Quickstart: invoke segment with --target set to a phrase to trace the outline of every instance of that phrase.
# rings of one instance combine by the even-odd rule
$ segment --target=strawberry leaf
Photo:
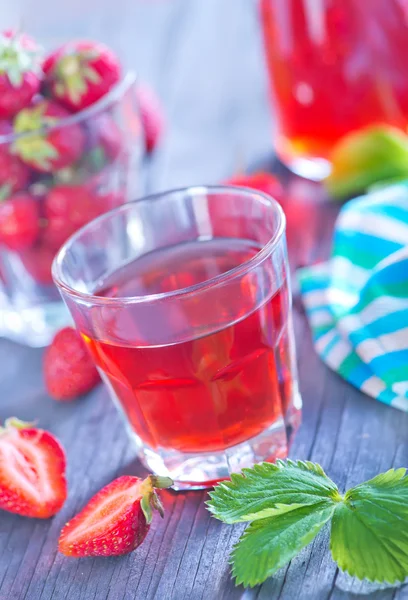
[[[275,464],[263,463],[248,469],[243,469],[242,474],[231,474],[231,480],[220,483],[210,495],[210,499],[207,503],[209,509],[215,517],[227,523],[233,523],[251,521],[285,513],[297,509],[302,506],[319,504],[323,501],[338,502],[341,498],[337,486],[327,477],[320,465],[308,462],[279,461]]]
[[[261,583],[286,564],[314,539],[325,524],[332,516],[336,505],[328,499],[319,503],[298,508],[280,515],[252,522],[245,531],[232,553],[232,571],[237,583],[252,587]]]
[[[371,581],[394,583],[403,581],[408,575],[408,482],[405,468],[388,471],[348,491],[342,503],[337,505],[333,516],[330,545],[333,558],[341,569],[360,579],[366,578]]]
[[[85,78],[92,83],[96,84],[100,83],[102,79],[99,73],[92,67],[88,65],[83,68],[83,73]]]

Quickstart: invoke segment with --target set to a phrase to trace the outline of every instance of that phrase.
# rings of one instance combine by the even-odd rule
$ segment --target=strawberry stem
[[[140,490],[142,496],[141,503],[141,507],[146,519],[147,524],[151,523],[153,515],[153,510],[157,510],[162,518],[164,515],[164,508],[154,488],[161,489],[169,488],[173,483],[172,479],[168,477],[150,475],[141,483]]]
[[[34,427],[36,423],[34,422],[26,422],[21,420],[16,417],[11,417],[7,419],[6,420],[4,424],[6,429],[10,429],[12,428],[19,429],[26,429]]]

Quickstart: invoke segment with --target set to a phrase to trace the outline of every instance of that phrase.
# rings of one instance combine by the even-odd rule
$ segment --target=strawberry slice
[[[149,475],[145,480],[132,476],[122,476],[113,481],[97,493],[89,502],[82,511],[75,516],[62,530],[59,540],[59,551],[66,556],[76,557],[99,556],[117,556],[131,552],[142,543],[146,536],[152,520],[153,509],[157,509],[162,518],[164,513],[163,507],[154,488],[169,488],[173,483],[171,478]]]
[[[11,418],[5,421],[4,427],[0,427],[0,509],[28,517],[48,518],[56,514],[61,508],[67,496],[67,491],[65,475],[66,463],[64,450],[58,440],[48,432],[41,429],[34,428],[32,424],[23,422],[15,418]]]

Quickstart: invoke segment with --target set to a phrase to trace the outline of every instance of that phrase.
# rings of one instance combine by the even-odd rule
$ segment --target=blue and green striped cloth
[[[351,201],[342,208],[337,219],[334,236],[332,257],[328,262],[302,269],[298,273],[303,301],[311,328],[316,351],[327,365],[352,384],[371,396],[389,405],[408,411],[408,183],[403,182],[377,191]]]

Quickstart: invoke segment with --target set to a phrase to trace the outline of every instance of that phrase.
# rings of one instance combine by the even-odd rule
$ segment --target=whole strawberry
[[[0,429],[0,509],[28,517],[43,518],[48,518],[56,514],[61,508],[67,496],[67,489],[65,476],[66,462],[64,450],[58,440],[48,432],[34,427],[29,423],[25,423],[15,418],[9,418]]]
[[[20,259],[23,265],[30,276],[38,285],[49,285],[53,283],[51,271],[52,264],[55,257],[55,249],[49,247],[39,240],[34,246],[19,252]]]
[[[146,151],[149,153],[154,151],[159,143],[162,137],[164,129],[164,119],[161,105],[153,90],[145,84],[137,86],[137,98],[141,121],[144,134]]]
[[[142,543],[148,532],[152,518],[152,513],[155,508],[163,518],[164,510],[155,489],[169,488],[173,483],[170,478],[151,475],[144,480],[133,476],[122,476],[107,485],[92,498],[82,511],[66,524],[61,533],[59,540],[59,551],[67,556],[74,557],[105,556],[118,556],[131,552]]]
[[[0,194],[5,191],[6,195],[16,192],[25,188],[28,184],[30,175],[28,167],[16,156],[11,153],[9,137],[13,134],[13,129],[10,123],[4,120],[0,122]]]
[[[70,400],[88,392],[101,380],[84,342],[76,330],[70,327],[66,327],[57,333],[52,343],[45,352],[43,369],[46,387],[50,396],[57,400]]]
[[[268,194],[279,201],[282,198],[283,192],[282,186],[277,177],[267,172],[260,171],[252,174],[244,174],[235,176],[225,181],[225,184],[254,189]]]
[[[123,144],[123,136],[120,129],[111,115],[107,112],[103,112],[90,119],[87,124],[87,138],[90,149],[87,156],[87,161],[93,171],[98,172],[108,165],[115,161],[121,153]]]
[[[20,192],[0,201],[0,243],[9,249],[15,251],[20,251],[32,246],[38,237],[39,233],[39,209],[37,199],[25,192]]]
[[[41,74],[41,50],[33,40],[26,35],[17,32],[7,31],[0,34],[0,119],[8,119],[12,117],[23,108],[28,105],[35,94],[39,92]]]
[[[44,209],[45,225],[42,238],[45,244],[57,250],[66,240],[71,234],[94,218],[100,215],[104,210],[103,204],[99,200],[95,193],[93,193],[88,185],[57,185],[50,189],[44,200]]]
[[[43,64],[43,68],[46,78],[45,82],[51,94],[66,106],[74,111],[78,111],[89,106],[106,94],[121,78],[121,67],[118,59],[112,51],[103,44],[91,41],[71,41],[59,48],[47,57]]]
[[[14,132],[18,134],[26,133],[27,135],[18,138],[13,142],[12,150],[24,163],[41,172],[50,172],[70,166],[82,156],[85,144],[85,135],[79,123],[72,123],[58,126],[60,121],[70,116],[69,112],[55,101],[46,99],[42,99],[30,107],[22,110],[15,118],[13,124]]]

